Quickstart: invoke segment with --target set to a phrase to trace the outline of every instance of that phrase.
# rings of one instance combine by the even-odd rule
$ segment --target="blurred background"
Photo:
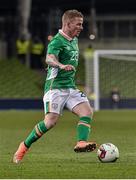
[[[79,40],[80,54],[79,67],[76,79],[79,88],[87,94],[90,100],[98,109],[109,108],[119,109],[126,108],[136,108],[136,62],[135,58],[136,36],[136,0],[126,0],[122,1],[116,0],[57,0],[53,2],[45,0],[0,0],[1,5],[0,6],[0,109],[8,109],[12,108],[35,109],[43,107],[42,100],[44,83],[46,76],[46,67],[44,60],[48,43],[51,37],[55,35],[61,27],[61,17],[65,10],[70,9],[77,9],[84,14],[84,30],[81,34]],[[104,53],[99,53],[99,50],[104,50]],[[110,55],[108,50],[112,50]]]

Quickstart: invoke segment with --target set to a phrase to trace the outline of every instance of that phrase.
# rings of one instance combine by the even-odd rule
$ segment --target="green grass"
[[[76,142],[75,133],[76,135],[76,126],[78,119],[75,115],[73,115],[69,112],[65,111],[58,124],[38,141],[32,145],[31,149],[25,157],[20,165],[16,165],[11,162],[13,154],[17,148],[19,142],[23,140],[38,121],[42,119],[44,115],[42,111],[18,111],[13,110],[9,111],[0,111],[0,179],[4,178],[7,179],[11,178],[16,179],[35,179],[33,178],[42,179],[51,179],[55,178],[62,179],[60,178],[75,179],[104,179],[115,179],[113,178],[122,179],[135,179],[136,177],[136,111],[101,111],[94,114],[94,120],[92,124],[93,128],[91,139],[96,140],[99,144],[108,142],[112,142],[114,144],[118,147],[120,152],[120,156],[119,160],[115,163],[100,163],[96,155],[96,152],[88,153],[80,153],[78,154],[73,151],[73,148]]]

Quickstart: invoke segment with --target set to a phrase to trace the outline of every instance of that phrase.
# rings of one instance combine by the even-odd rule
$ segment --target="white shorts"
[[[62,114],[62,112],[64,108],[65,107],[71,111],[77,104],[84,102],[88,102],[88,100],[84,93],[77,89],[73,89],[72,88],[68,89],[56,89],[50,90],[46,93],[45,94],[43,98],[44,106],[44,110],[45,114],[51,112],[57,113],[58,114]]]

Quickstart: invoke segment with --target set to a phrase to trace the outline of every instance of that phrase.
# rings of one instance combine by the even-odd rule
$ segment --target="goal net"
[[[95,93],[94,104],[94,108],[96,111],[100,109],[107,109],[112,108],[111,103],[111,92],[113,88],[117,88],[119,90],[120,94],[120,102],[119,108],[136,108],[136,50],[97,50],[94,52],[93,67],[93,86],[92,84],[94,95]]]

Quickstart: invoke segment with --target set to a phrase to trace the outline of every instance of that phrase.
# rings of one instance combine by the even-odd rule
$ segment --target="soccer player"
[[[14,155],[13,160],[14,163],[19,163],[23,158],[26,153],[32,144],[53,127],[54,127],[58,120],[63,110],[64,106],[79,117],[79,121],[77,125],[77,143],[74,148],[74,152],[88,152],[93,151],[96,147],[96,142],[88,142],[89,134],[91,129],[90,124],[92,120],[93,111],[86,96],[82,92],[76,88],[75,81],[75,75],[78,64],[79,51],[78,46],[78,40],[77,38],[83,29],[83,17],[82,13],[76,10],[67,10],[62,17],[62,27],[59,31],[53,38],[48,45],[47,53],[46,58],[46,62],[48,65],[48,72],[45,85],[43,101],[44,101],[44,107],[45,115],[44,119],[37,124],[32,131],[24,141],[20,143],[19,147]]]

